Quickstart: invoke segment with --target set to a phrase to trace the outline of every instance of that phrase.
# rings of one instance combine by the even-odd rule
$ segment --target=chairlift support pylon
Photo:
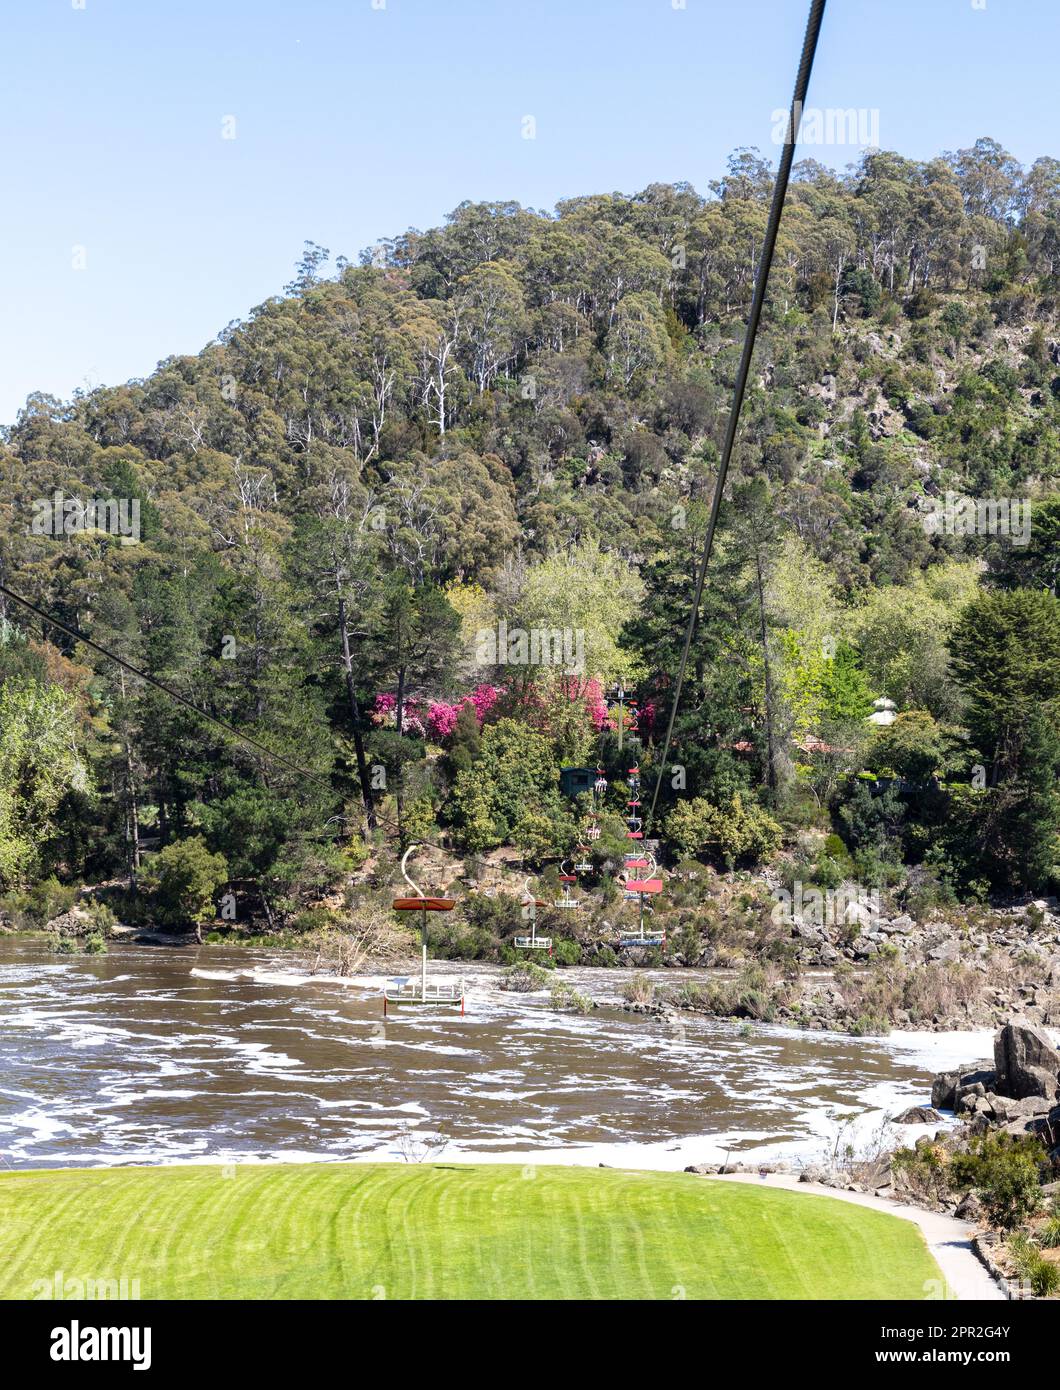
[[[627,853],[626,860],[627,875],[621,878],[624,896],[628,900],[638,900],[640,905],[638,935],[627,934],[620,936],[620,947],[640,948],[667,944],[665,931],[645,931],[645,914],[655,911],[645,900],[662,892],[663,886],[662,879],[654,876],[657,871],[657,862],[650,853],[645,856]],[[643,877],[628,877],[628,870],[633,870],[636,875],[646,871]]]
[[[643,820],[637,813],[640,807],[640,785],[639,764],[629,769],[627,784],[629,788],[629,798],[627,802],[627,814],[626,818],[628,827],[626,834],[627,838],[634,840],[643,839]]]
[[[545,901],[537,899],[530,888],[531,879],[528,875],[524,882],[523,914],[530,920],[530,935],[517,935],[514,939],[514,946],[518,949],[532,950],[537,949],[546,949],[551,957],[553,944],[552,937],[536,936],[536,909],[547,905]]]
[[[455,906],[455,900],[426,896],[409,875],[406,868],[407,861],[418,845],[410,843],[402,858],[400,868],[403,877],[413,891],[414,896],[395,899],[392,904],[394,910],[400,912],[419,912],[421,917],[421,969],[419,981],[407,979],[400,984],[384,987],[384,1017],[388,1012],[388,1005],[413,1004],[423,1005],[432,1004],[459,1006],[462,1015],[465,1011],[465,985],[463,979],[428,984],[427,973],[428,947],[427,913],[451,911]]]

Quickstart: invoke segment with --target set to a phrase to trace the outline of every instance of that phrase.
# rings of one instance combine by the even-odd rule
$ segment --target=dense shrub
[[[227,880],[228,868],[224,855],[211,854],[203,837],[197,835],[168,844],[144,868],[142,880],[152,893],[155,909],[162,923],[180,926],[194,926],[200,938],[202,924],[215,916],[215,897]]]
[[[783,832],[780,824],[763,808],[753,801],[747,802],[737,793],[726,805],[718,806],[705,798],[696,798],[677,805],[666,820],[665,834],[682,854],[713,859],[730,868],[738,864],[754,864],[769,860],[780,846]]]
[[[984,1208],[994,1225],[1013,1230],[1041,1207],[1042,1201],[1040,1182],[1040,1166],[1046,1154],[1037,1140],[1018,1138],[1001,1132],[988,1134],[972,1139],[968,1153],[955,1155],[950,1165],[949,1176],[951,1188],[955,1190],[977,1189]]]
[[[52,876],[23,891],[12,891],[0,898],[0,913],[6,914],[17,928],[25,930],[42,928],[51,920],[69,910],[76,899],[76,890],[60,883]]]

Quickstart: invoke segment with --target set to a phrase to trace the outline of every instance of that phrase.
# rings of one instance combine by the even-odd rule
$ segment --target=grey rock
[[[945,1109],[954,1109],[956,1101],[956,1089],[960,1079],[960,1072],[953,1071],[936,1074],[932,1084],[931,1097],[931,1106]]]
[[[69,910],[50,920],[46,925],[45,930],[63,937],[84,935],[91,929],[91,918],[85,909],[76,905]]]
[[[997,1076],[997,1092],[1018,1099],[1035,1096],[1054,1101],[1060,1096],[1060,1054],[1045,1033],[1025,1019],[1017,1019],[1003,1026],[994,1038],[994,1057]]]
[[[930,961],[937,962],[955,961],[959,958],[960,952],[958,944],[954,941],[945,941],[930,949],[927,954]]]
[[[983,1216],[983,1212],[980,1200],[974,1192],[970,1192],[963,1199],[956,1208],[954,1215],[959,1219],[972,1222],[979,1222]]]
[[[916,1106],[909,1108],[893,1118],[892,1122],[896,1124],[908,1125],[936,1123],[943,1118],[935,1108],[928,1106]]]
[[[954,1108],[957,1113],[967,1110],[974,1113],[976,1109],[976,1104],[980,1099],[984,1099],[987,1093],[987,1088],[982,1080],[967,1080],[963,1077],[956,1090],[956,1100]]]
[[[1006,1123],[1021,1118],[1025,1120],[1038,1115],[1044,1115],[1050,1109],[1050,1102],[1040,1097],[1031,1097],[1020,1099],[1015,1099],[988,1092],[985,1098],[991,1109],[994,1119],[1001,1123]]]

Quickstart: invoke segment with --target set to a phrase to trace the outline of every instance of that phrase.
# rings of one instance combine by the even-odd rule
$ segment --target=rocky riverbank
[[[1004,905],[969,905],[902,910],[903,898],[853,892],[854,884],[825,895],[815,889],[786,890],[776,869],[728,877],[701,867],[673,871],[652,926],[666,931],[665,946],[623,947],[612,909],[586,895],[579,913],[556,914],[544,924],[557,943],[555,959],[541,964],[629,972],[627,1008],[655,1016],[689,1010],[714,1016],[865,1035],[898,1030],[942,1031],[996,1028],[1015,1015],[1039,1026],[1060,1027],[1060,904],[1053,897]],[[265,935],[228,929],[223,935],[239,944],[284,947],[311,955],[320,967],[345,973],[394,970],[413,944],[382,899],[335,911],[321,928]],[[467,897],[455,923],[435,931],[434,953],[461,962],[507,964],[519,954],[511,948],[511,933],[519,929],[518,897],[506,862],[478,892]],[[116,921],[95,889],[47,920],[44,930],[67,952],[92,936],[131,935],[150,944],[183,944],[192,937],[149,926],[127,927]],[[667,977],[646,990],[635,980],[646,972]]]
[[[932,1087],[932,1108],[916,1107],[892,1118],[892,1124],[927,1123],[942,1110],[953,1112],[962,1123],[918,1138],[914,1144],[869,1157],[835,1157],[832,1163],[806,1165],[725,1163],[691,1165],[686,1171],[709,1175],[729,1173],[789,1174],[802,1182],[922,1208],[975,1224],[978,1255],[1013,1298],[1060,1296],[1060,1052],[1045,1031],[1020,1018],[1003,1025],[994,1037],[994,1061],[936,1074]]]
[[[692,990],[679,984],[635,1005],[647,1012],[688,1009],[725,1017],[743,1018],[864,1035],[906,1029],[937,1031],[998,1028],[1015,1014],[1038,1026],[1060,1026],[1060,912],[1055,898],[1009,907],[964,909],[918,921],[908,914],[878,914],[867,920],[842,920],[822,925],[797,916],[760,923],[753,956],[710,990]]]

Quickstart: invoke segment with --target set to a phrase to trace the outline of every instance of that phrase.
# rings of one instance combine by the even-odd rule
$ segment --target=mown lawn
[[[925,1281],[942,1277],[914,1224],[828,1198],[738,1184],[714,1183],[692,1175],[592,1169],[432,1163],[428,1164],[327,1164],[35,1171],[0,1174],[0,1298],[33,1298],[36,1281],[55,1279],[138,1279],[143,1299],[460,1299],[923,1299]]]

